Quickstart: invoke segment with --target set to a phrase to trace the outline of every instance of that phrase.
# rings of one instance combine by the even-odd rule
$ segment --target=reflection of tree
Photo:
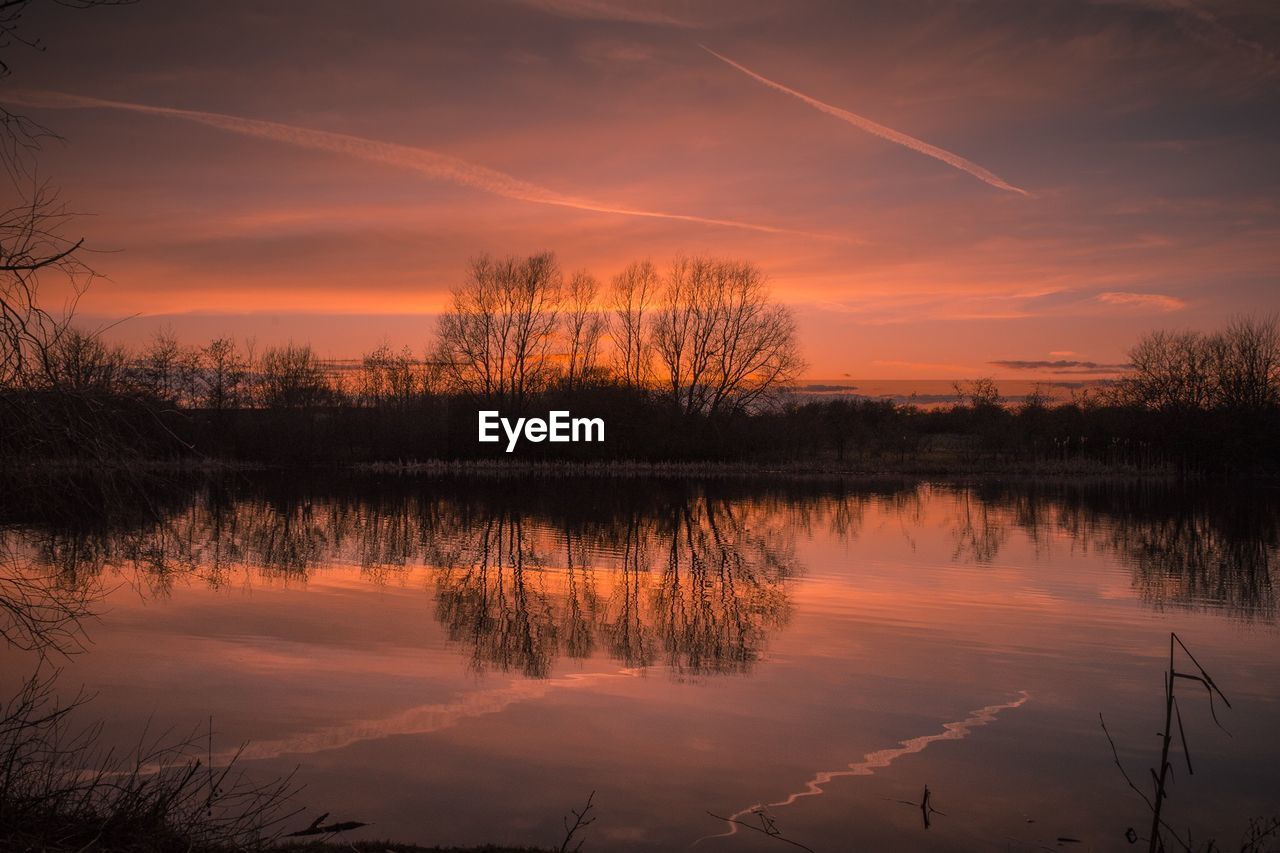
[[[260,507],[247,514],[241,540],[245,555],[269,574],[304,577],[327,553],[333,526],[323,512],[316,513],[310,500],[292,501],[285,505]]]
[[[1007,513],[987,502],[977,499],[970,491],[964,491],[956,496],[957,506],[956,522],[951,534],[955,542],[954,559],[969,559],[981,564],[990,563],[995,559],[1004,543],[1010,523]]]
[[[144,498],[138,487],[146,481],[138,476],[89,478],[71,476],[61,483],[62,488],[34,489],[18,494],[0,488],[0,640],[7,645],[44,654],[54,651],[71,652],[80,648],[81,621],[92,613],[103,589],[102,576],[107,567],[116,565],[135,551],[156,557],[153,530],[190,504],[190,489],[158,486]]]
[[[695,674],[746,671],[763,650],[768,631],[786,622],[788,608],[782,581],[796,573],[789,552],[777,552],[763,539],[749,533],[742,508],[703,499],[673,509],[669,528],[660,541],[664,554],[661,579],[651,593],[658,634],[665,656],[665,663],[675,671]]]
[[[493,665],[503,671],[518,669],[529,676],[544,677],[549,674],[559,638],[558,623],[551,602],[538,582],[539,562],[520,518],[502,511],[471,528],[459,532],[464,541],[455,549],[456,557],[442,566],[436,576],[437,616],[446,629],[450,640],[470,646],[472,665],[481,670]]]
[[[590,557],[582,540],[573,530],[566,528],[562,533],[565,552],[566,580],[566,604],[561,624],[561,633],[565,641],[565,653],[573,659],[585,659],[590,657],[595,647],[595,633],[593,627],[599,606],[592,570],[588,563]]]
[[[974,491],[988,512],[998,513],[997,526],[1022,528],[1037,544],[1048,541],[1054,532],[1067,535],[1074,545],[1115,553],[1131,570],[1133,586],[1144,601],[1153,607],[1217,607],[1244,619],[1274,619],[1276,610],[1275,564],[1280,555],[1280,508],[1273,497],[1236,487],[1229,493],[1210,487],[1187,488],[1132,484],[1021,487],[987,486]]]
[[[677,673],[706,674],[744,671],[760,655],[769,630],[784,624],[787,610],[783,581],[796,573],[790,553],[762,536],[749,534],[740,507],[704,499],[671,506],[665,516],[634,514],[622,521],[622,551],[606,554],[591,547],[583,530],[532,528],[511,512],[499,510],[446,537],[453,543],[436,575],[437,613],[452,641],[470,645],[473,666],[518,669],[528,675],[546,676],[556,655],[587,658],[602,637],[609,654],[630,667],[654,664],[660,648],[664,663]],[[548,554],[563,549],[564,565],[552,572]],[[663,555],[657,571],[649,560],[654,553]],[[603,599],[597,591],[601,582],[611,590]]]
[[[643,667],[651,665],[655,659],[653,630],[646,622],[641,604],[642,585],[649,572],[648,537],[644,529],[644,520],[637,514],[632,514],[623,520],[621,526],[623,531],[619,564],[615,570],[615,579],[602,621],[601,631],[607,639],[608,649],[613,658],[630,667]]]
[[[1075,547],[1111,552],[1131,568],[1135,591],[1151,606],[1216,607],[1245,618],[1274,619],[1276,602],[1274,570],[1280,545],[1280,512],[1273,497],[1153,486],[986,484],[974,487],[826,486],[789,482],[775,486],[723,483],[557,481],[554,489],[539,483],[466,479],[441,483],[406,480],[376,483],[205,483],[102,501],[111,512],[87,513],[79,502],[69,509],[0,503],[0,609],[9,607],[3,632],[27,631],[14,618],[82,612],[107,572],[123,577],[145,594],[164,595],[177,583],[229,584],[237,576],[292,583],[336,563],[358,566],[372,582],[383,582],[424,566],[437,599],[436,617],[475,667],[546,676],[560,657],[583,659],[602,653],[630,668],[660,665],[689,676],[747,671],[788,617],[787,581],[798,573],[793,540],[813,530],[844,538],[857,536],[869,505],[909,534],[944,506],[960,559],[995,561],[1015,527],[1046,551],[1065,538]]]
[[[1155,606],[1218,606],[1246,619],[1275,619],[1276,595],[1273,567],[1280,547],[1276,510],[1265,505],[1236,499],[1211,508],[1203,505],[1187,512],[1146,519],[1142,524],[1116,524],[1105,534],[1116,551],[1133,567],[1133,584],[1145,601]]]
[[[13,537],[0,535],[0,645],[8,645],[27,651],[69,650],[77,646],[79,621],[90,612],[92,595],[88,585],[69,583],[45,562],[30,560],[25,545]]]

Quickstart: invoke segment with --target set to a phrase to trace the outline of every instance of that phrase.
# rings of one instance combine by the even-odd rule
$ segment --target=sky
[[[833,2],[524,0],[220,3],[146,0],[135,5],[89,9],[33,8],[23,25],[46,49],[5,49],[14,73],[0,83],[0,102],[36,118],[64,137],[40,153],[40,174],[56,181],[102,275],[79,304],[83,319],[132,344],[166,327],[193,344],[222,334],[268,343],[309,340],[325,357],[354,357],[386,340],[421,352],[471,257],[554,250],[566,272],[585,268],[606,281],[631,260],[699,253],[754,261],[768,275],[775,298],[793,307],[810,378],[1091,377],[1113,372],[1139,334],[1155,328],[1215,328],[1234,315],[1280,310],[1280,6],[1268,0],[1006,0]]]

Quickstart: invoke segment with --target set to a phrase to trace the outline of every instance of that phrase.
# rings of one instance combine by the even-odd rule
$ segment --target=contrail
[[[780,801],[767,804],[770,808],[779,808],[791,805],[799,799],[824,793],[824,786],[840,777],[873,775],[877,769],[883,769],[902,756],[921,752],[932,743],[945,740],[958,740],[967,737],[971,729],[993,723],[1000,712],[1020,707],[1030,699],[1030,694],[1024,690],[1019,692],[1019,698],[1007,703],[989,705],[974,711],[961,721],[944,723],[942,732],[901,741],[896,748],[878,750],[865,755],[862,761],[848,764],[846,769],[819,772],[806,783],[803,791],[792,793]],[[738,825],[734,822],[766,806],[757,804],[743,809],[731,815],[725,832],[697,839],[692,846],[709,839],[732,836],[738,832]]]
[[[960,156],[875,122],[864,117],[818,100],[761,75],[704,45],[699,45],[703,49],[720,60],[767,86],[797,98],[817,109],[870,133],[939,160],[968,173],[997,188],[1031,197],[1032,193],[1010,184],[984,168]]]
[[[53,92],[19,92],[6,95],[7,100],[24,106],[63,109],[90,108],[114,109],[181,119],[244,135],[342,155],[414,171],[432,178],[448,181],[511,199],[596,212],[638,217],[664,219],[735,228],[759,232],[824,237],[817,234],[755,223],[624,207],[563,194],[490,168],[431,150],[287,124],[210,112],[161,107]]]

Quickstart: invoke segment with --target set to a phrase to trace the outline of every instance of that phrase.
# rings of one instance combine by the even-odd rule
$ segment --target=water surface
[[[1280,506],[1272,494],[1145,485],[866,485],[806,482],[346,478],[296,482],[240,480],[157,490],[137,511],[8,514],[6,549],[102,593],[84,651],[64,664],[62,687],[85,685],[111,742],[128,747],[146,726],[186,731],[211,718],[224,751],[245,743],[246,768],[265,777],[296,768],[307,808],[373,824],[352,835],[439,844],[560,843],[562,815],[594,791],[597,814],[586,850],[798,850],[707,814],[757,821],[749,809],[762,804],[783,834],[814,849],[1035,850],[1080,838],[1077,849],[1119,849],[1127,826],[1144,830],[1149,818],[1116,769],[1098,718],[1103,714],[1134,779],[1145,786],[1158,746],[1169,631],[1177,631],[1222,687],[1234,707],[1216,709],[1230,736],[1215,727],[1201,693],[1179,684],[1195,776],[1179,771],[1168,808],[1173,824],[1234,842],[1251,816],[1280,813],[1280,646],[1274,621]],[[22,674],[27,658],[4,651],[5,688]],[[926,784],[938,811],[926,830],[918,804]]]

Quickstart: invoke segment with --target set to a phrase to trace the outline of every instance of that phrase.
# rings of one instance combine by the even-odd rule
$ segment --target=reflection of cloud
[[[1126,292],[1103,292],[1096,297],[1097,301],[1112,305],[1127,306],[1153,307],[1165,312],[1171,312],[1181,310],[1187,307],[1187,303],[1181,299],[1167,295]]]
[[[787,229],[739,221],[646,210],[617,206],[585,198],[566,195],[493,169],[427,149],[274,122],[215,113],[153,106],[52,92],[27,92],[10,95],[11,102],[29,106],[51,108],[106,108],[183,119],[240,134],[390,165],[511,199],[575,209],[637,217],[675,220],[771,233],[804,233]]]
[[[880,750],[866,754],[861,761],[847,765],[847,769],[820,772],[804,784],[806,789],[791,794],[779,801],[767,804],[771,808],[779,808],[791,805],[801,798],[824,794],[824,786],[835,779],[844,777],[873,775],[876,770],[886,768],[894,761],[903,756],[921,752],[931,744],[939,741],[965,739],[973,728],[984,726],[994,721],[1001,711],[1018,708],[1030,699],[1030,694],[1023,689],[1018,699],[1006,703],[989,705],[974,711],[961,721],[944,723],[942,732],[901,741],[897,747]],[[755,804],[730,815],[730,821],[741,819],[757,809],[764,808],[763,804]],[[738,828],[737,824],[730,822],[725,832],[703,838],[697,841],[734,835]]]
[[[553,689],[583,686],[601,679],[639,676],[639,670],[624,669],[613,672],[574,674],[543,680],[517,680],[504,687],[472,692],[455,701],[419,706],[389,717],[345,723],[284,738],[252,742],[239,752],[233,751],[213,756],[214,765],[223,765],[238,754],[241,760],[259,760],[294,754],[307,754],[343,748],[359,742],[411,734],[426,734],[452,727],[464,719],[501,712],[515,703],[541,698]]]
[[[1030,197],[1031,193],[1010,184],[984,168],[956,154],[870,120],[864,117],[823,102],[769,79],[702,45],[703,49],[720,60],[767,86],[797,98],[822,112],[840,119],[865,131],[933,158],[966,172],[995,187]]]

